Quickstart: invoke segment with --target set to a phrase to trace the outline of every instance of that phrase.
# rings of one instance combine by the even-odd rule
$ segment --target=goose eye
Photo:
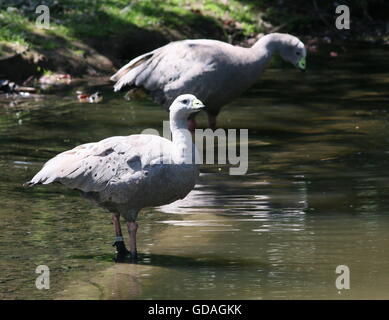
[[[188,103],[188,100],[186,99],[182,101],[185,105],[186,104]]]
[[[300,52],[296,52],[296,55],[300,55],[301,53]]]

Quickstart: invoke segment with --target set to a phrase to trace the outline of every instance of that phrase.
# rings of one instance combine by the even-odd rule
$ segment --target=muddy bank
[[[69,74],[73,77],[98,76],[108,76],[131,58],[159,47],[171,41],[194,38],[203,38],[216,39],[243,46],[250,46],[263,34],[274,32],[290,33],[299,37],[303,42],[312,47],[312,54],[321,50],[321,44],[330,45],[333,51],[339,51],[339,47],[360,42],[367,44],[389,44],[389,24],[387,20],[388,5],[378,1],[361,1],[358,5],[350,1],[345,2],[351,9],[351,29],[338,30],[335,25],[337,4],[329,1],[326,5],[301,0],[276,4],[265,1],[232,1],[216,0],[212,3],[197,1],[132,1],[127,6],[117,1],[90,1],[81,2],[70,1],[66,4],[48,0],[51,10],[51,24],[49,29],[40,29],[35,26],[35,7],[38,2],[33,1],[27,6],[14,2],[12,7],[0,6],[0,79],[8,79],[19,83],[33,77],[38,77],[49,72]]]
[[[55,37],[47,37],[40,34],[33,35],[42,39],[39,41],[46,41],[51,49],[43,49],[39,47],[29,48],[23,45],[4,43],[0,42],[0,79],[8,79],[22,84],[27,79],[38,78],[47,72],[70,74],[74,77],[109,76],[127,61],[136,56],[155,49],[172,41],[188,38],[212,38],[226,41],[226,34],[222,27],[210,22],[204,22],[200,25],[187,26],[181,30],[163,27],[158,30],[149,30],[132,25],[128,30],[118,30],[117,34],[113,34],[107,37],[96,37],[92,36],[78,39],[77,41],[71,41]]]
[[[21,83],[32,77],[38,78],[44,74],[47,70],[59,73],[70,74],[75,77],[79,77],[100,75],[108,75],[115,71],[115,59],[108,55],[102,54],[92,47],[86,44],[78,43],[78,47],[83,49],[82,53],[76,52],[66,47],[59,48],[49,51],[38,51],[26,49],[21,52],[15,52],[4,57],[0,58],[0,79],[9,79]]]

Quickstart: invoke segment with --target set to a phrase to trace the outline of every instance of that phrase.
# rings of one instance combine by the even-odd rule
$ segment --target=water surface
[[[25,189],[22,184],[34,175],[45,161],[57,153],[85,142],[97,141],[106,137],[138,133],[147,128],[161,128],[168,115],[162,108],[146,100],[126,102],[120,94],[113,94],[109,85],[95,83],[88,90],[102,89],[105,100],[100,104],[79,104],[75,98],[75,90],[88,87],[85,83],[54,92],[41,99],[12,102],[3,100],[0,105],[0,298],[47,299],[75,298],[108,299],[294,299],[362,298],[389,299],[389,150],[388,77],[387,48],[349,48],[337,58],[311,57],[308,72],[301,73],[291,68],[269,69],[256,87],[223,109],[219,117],[220,128],[249,128],[249,169],[245,176],[228,176],[228,166],[203,166],[199,184],[185,200],[162,208],[147,209],[140,215],[138,236],[140,259],[138,264],[113,264],[113,230],[108,213],[79,196],[78,192],[56,185]],[[51,290],[35,289],[35,267],[41,264],[49,266],[51,273]],[[351,289],[339,291],[335,285],[337,265],[347,265],[351,272]],[[206,123],[205,115],[200,115],[200,126]]]

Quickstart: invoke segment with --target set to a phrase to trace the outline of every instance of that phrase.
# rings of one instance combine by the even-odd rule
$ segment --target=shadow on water
[[[137,261],[133,262],[130,258],[125,259],[121,264],[133,264],[159,267],[176,269],[185,268],[191,268],[195,269],[200,268],[215,268],[219,269],[238,268],[256,268],[267,269],[269,266],[264,263],[260,263],[254,259],[249,259],[245,258],[237,260],[235,259],[227,259],[224,257],[204,257],[200,256],[196,257],[189,257],[169,255],[159,254],[149,254],[139,253]],[[69,256],[70,259],[99,260],[98,261],[112,262],[115,256],[108,254],[102,255],[79,255]]]

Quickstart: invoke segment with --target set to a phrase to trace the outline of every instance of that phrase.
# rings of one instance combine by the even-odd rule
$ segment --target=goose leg
[[[127,222],[128,231],[130,236],[130,248],[131,258],[135,260],[137,259],[137,252],[136,237],[136,233],[138,228],[138,224],[136,222],[132,221],[131,222]]]
[[[114,225],[115,233],[115,237],[116,235],[115,241],[113,245],[114,246],[116,247],[116,257],[114,260],[117,262],[123,261],[126,256],[128,255],[129,251],[126,249],[122,234],[120,222],[120,215],[118,214],[112,214],[112,220]]]
[[[208,119],[208,125],[210,129],[215,130],[216,130],[216,120],[217,116],[209,114],[210,113],[207,113]]]

